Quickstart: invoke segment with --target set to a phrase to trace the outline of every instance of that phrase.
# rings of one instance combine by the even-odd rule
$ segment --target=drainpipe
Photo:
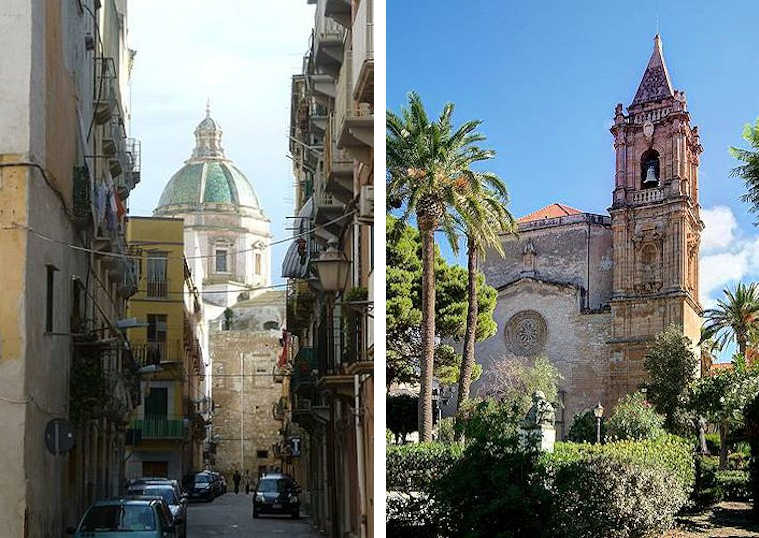
[[[361,418],[360,385],[359,374],[354,374],[354,414],[356,443],[357,465],[357,472],[359,496],[360,516],[360,534],[361,538],[366,538],[366,527],[367,523],[365,509],[365,484],[364,467],[363,436]]]

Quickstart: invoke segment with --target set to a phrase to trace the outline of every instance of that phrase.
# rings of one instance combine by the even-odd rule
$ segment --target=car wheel
[[[292,518],[295,519],[299,519],[300,517],[299,509],[292,513]]]

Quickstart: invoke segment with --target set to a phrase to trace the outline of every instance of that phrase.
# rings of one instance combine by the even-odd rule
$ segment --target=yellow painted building
[[[198,326],[201,316],[199,299],[184,258],[183,219],[147,217],[130,217],[127,228],[127,238],[139,277],[138,291],[128,302],[127,317],[136,319],[139,326],[128,330],[131,353],[143,372],[141,401],[133,413],[127,437],[131,450],[127,463],[126,478],[142,476],[166,476],[177,480],[202,466],[202,440],[205,435],[205,425],[197,410],[203,396],[201,386],[202,356],[197,336]]]

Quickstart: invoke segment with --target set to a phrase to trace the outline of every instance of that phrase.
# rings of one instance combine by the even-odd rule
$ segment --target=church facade
[[[482,266],[488,283],[499,291],[495,315],[499,334],[477,345],[477,358],[485,371],[473,390],[485,395],[499,370],[499,362],[517,357],[531,359],[544,354],[561,372],[557,433],[564,437],[574,416],[599,402],[610,409],[621,396],[637,389],[646,376],[643,359],[653,337],[674,323],[695,344],[699,341],[702,309],[699,303],[699,244],[704,225],[699,216],[698,187],[699,157],[702,151],[697,127],[691,127],[685,92],[673,89],[658,34],[654,39],[654,49],[634,99],[625,111],[621,103],[614,110],[613,138],[616,160],[611,206],[606,215],[581,211],[562,204],[552,204],[519,219],[519,237],[504,236],[505,259],[491,252]]]

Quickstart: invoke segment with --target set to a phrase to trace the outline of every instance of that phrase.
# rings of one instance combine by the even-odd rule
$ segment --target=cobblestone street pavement
[[[257,519],[252,519],[252,495],[228,493],[210,503],[200,502],[192,502],[188,509],[188,538],[235,537],[249,537],[264,538],[273,537],[304,538],[318,536],[311,528],[309,519],[304,517],[298,520],[294,520],[288,516],[270,515],[263,515]]]

